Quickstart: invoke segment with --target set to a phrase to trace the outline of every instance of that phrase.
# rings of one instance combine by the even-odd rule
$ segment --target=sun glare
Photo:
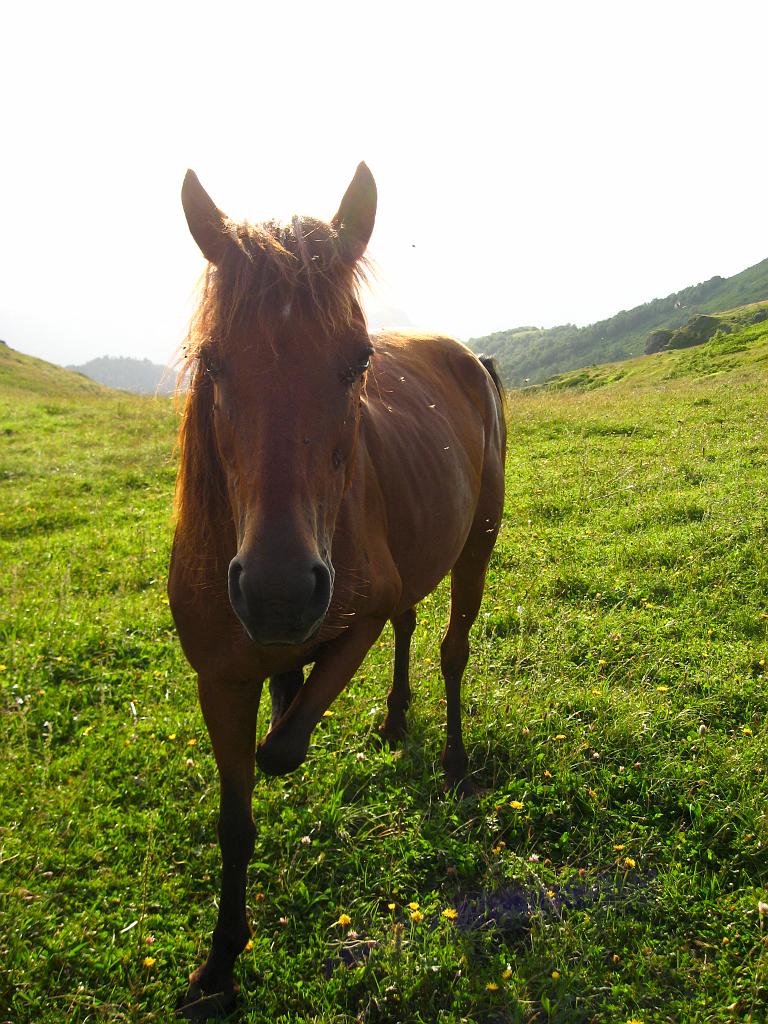
[[[178,196],[183,173],[191,165],[217,203],[230,214],[255,221],[302,212],[330,218],[359,160],[365,159],[378,181],[379,211],[370,249],[380,274],[369,304],[372,320],[416,324],[468,337],[527,323],[588,322],[718,273],[731,274],[766,256],[756,220],[762,218],[762,143],[753,130],[762,120],[759,48],[768,13],[752,13],[751,29],[688,2],[631,9],[608,4],[528,6],[391,5],[373,21],[352,3],[270,9],[235,3],[213,13],[197,4],[134,7],[121,13],[92,3],[48,10],[42,31],[36,9],[17,6],[6,20],[4,158],[1,336],[24,350],[67,363],[110,352],[166,360],[178,344],[201,260],[186,231]],[[750,160],[734,160],[730,145],[698,145],[727,116],[729,139],[750,139]],[[717,76],[700,74],[716,55]]]

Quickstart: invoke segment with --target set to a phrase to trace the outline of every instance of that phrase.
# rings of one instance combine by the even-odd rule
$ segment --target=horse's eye
[[[372,351],[367,351],[361,355],[360,359],[346,369],[341,375],[342,382],[346,385],[351,385],[357,381],[369,368]]]
[[[219,368],[215,360],[210,352],[202,349],[199,357],[205,371],[212,377],[216,377],[219,372]]]

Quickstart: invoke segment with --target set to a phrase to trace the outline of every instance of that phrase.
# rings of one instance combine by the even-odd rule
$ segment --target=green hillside
[[[539,383],[553,376],[582,367],[630,358],[643,353],[648,335],[654,330],[679,328],[696,313],[709,313],[768,299],[768,258],[760,263],[730,278],[715,277],[705,282],[617,314],[612,318],[581,328],[568,324],[547,329],[522,327],[468,340],[469,347],[476,351],[495,355],[500,364],[502,375],[509,386],[518,387],[526,383]]]
[[[14,393],[55,396],[96,395],[105,393],[106,389],[92,380],[78,373],[21,353],[13,349],[4,342],[0,342],[0,386],[4,397]]]
[[[446,582],[419,605],[412,652],[410,734],[397,752],[374,742],[391,678],[392,636],[388,628],[316,731],[305,767],[285,778],[257,778],[253,804],[257,840],[247,888],[252,940],[238,962],[239,1024],[463,1024],[716,1024],[765,1020],[768,1001],[768,771],[768,405],[768,343],[764,324],[741,325],[735,309],[732,328],[701,345],[600,368],[510,394],[506,511],[472,642],[463,695],[465,739],[478,794],[462,801],[443,794],[439,758],[445,735],[445,693],[438,666],[449,597]],[[164,1024],[205,948],[215,919],[220,860],[215,834],[219,785],[191,671],[180,652],[166,598],[176,418],[170,401],[112,392],[9,351],[0,359],[0,1020],[22,1024]],[[265,701],[258,732],[270,723]]]
[[[748,374],[768,367],[768,319],[753,322],[758,311],[768,310],[768,302],[755,303],[709,316],[714,332],[707,342],[684,345],[684,327],[673,335],[673,341],[677,340],[677,346],[654,354],[576,370],[560,375],[532,389],[563,389],[574,388],[591,390],[619,384],[634,388],[663,386],[675,380],[726,377],[732,373]]]

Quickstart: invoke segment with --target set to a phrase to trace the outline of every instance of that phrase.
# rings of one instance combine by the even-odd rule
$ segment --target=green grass
[[[248,882],[254,947],[240,958],[240,1022],[477,1022],[697,1022],[765,1020],[768,1001],[768,922],[757,912],[768,885],[767,785],[768,439],[766,342],[758,339],[737,353],[704,347],[648,358],[615,381],[616,367],[599,369],[601,383],[512,394],[506,515],[474,641],[465,687],[466,738],[480,798],[456,802],[442,794],[438,760],[445,718],[438,659],[447,598],[445,585],[421,605],[413,652],[411,734],[401,751],[379,752],[372,741],[388,685],[392,636],[384,636],[317,732],[305,767],[287,779],[258,779],[254,800],[257,842]],[[175,641],[164,589],[171,525],[174,413],[167,402],[113,394],[30,362],[0,375],[2,614],[0,664],[0,1022],[167,1021],[187,973],[203,957],[215,916],[217,779],[190,672]],[[418,902],[423,921],[412,922],[409,902]]]

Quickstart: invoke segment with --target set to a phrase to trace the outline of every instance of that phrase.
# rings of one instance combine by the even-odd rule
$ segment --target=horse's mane
[[[183,349],[179,382],[187,387],[178,438],[179,465],[175,496],[176,535],[173,556],[189,568],[203,568],[203,561],[214,556],[213,534],[228,528],[226,486],[215,443],[213,420],[213,382],[207,366],[225,354],[233,338],[243,337],[240,328],[248,324],[249,336],[274,348],[276,326],[285,319],[288,311],[323,328],[317,335],[332,335],[349,327],[360,314],[359,290],[369,268],[365,259],[350,259],[343,239],[333,226],[314,219],[294,217],[289,225],[270,222],[260,225],[226,222],[230,242],[217,264],[209,263],[200,285],[200,296]]]

